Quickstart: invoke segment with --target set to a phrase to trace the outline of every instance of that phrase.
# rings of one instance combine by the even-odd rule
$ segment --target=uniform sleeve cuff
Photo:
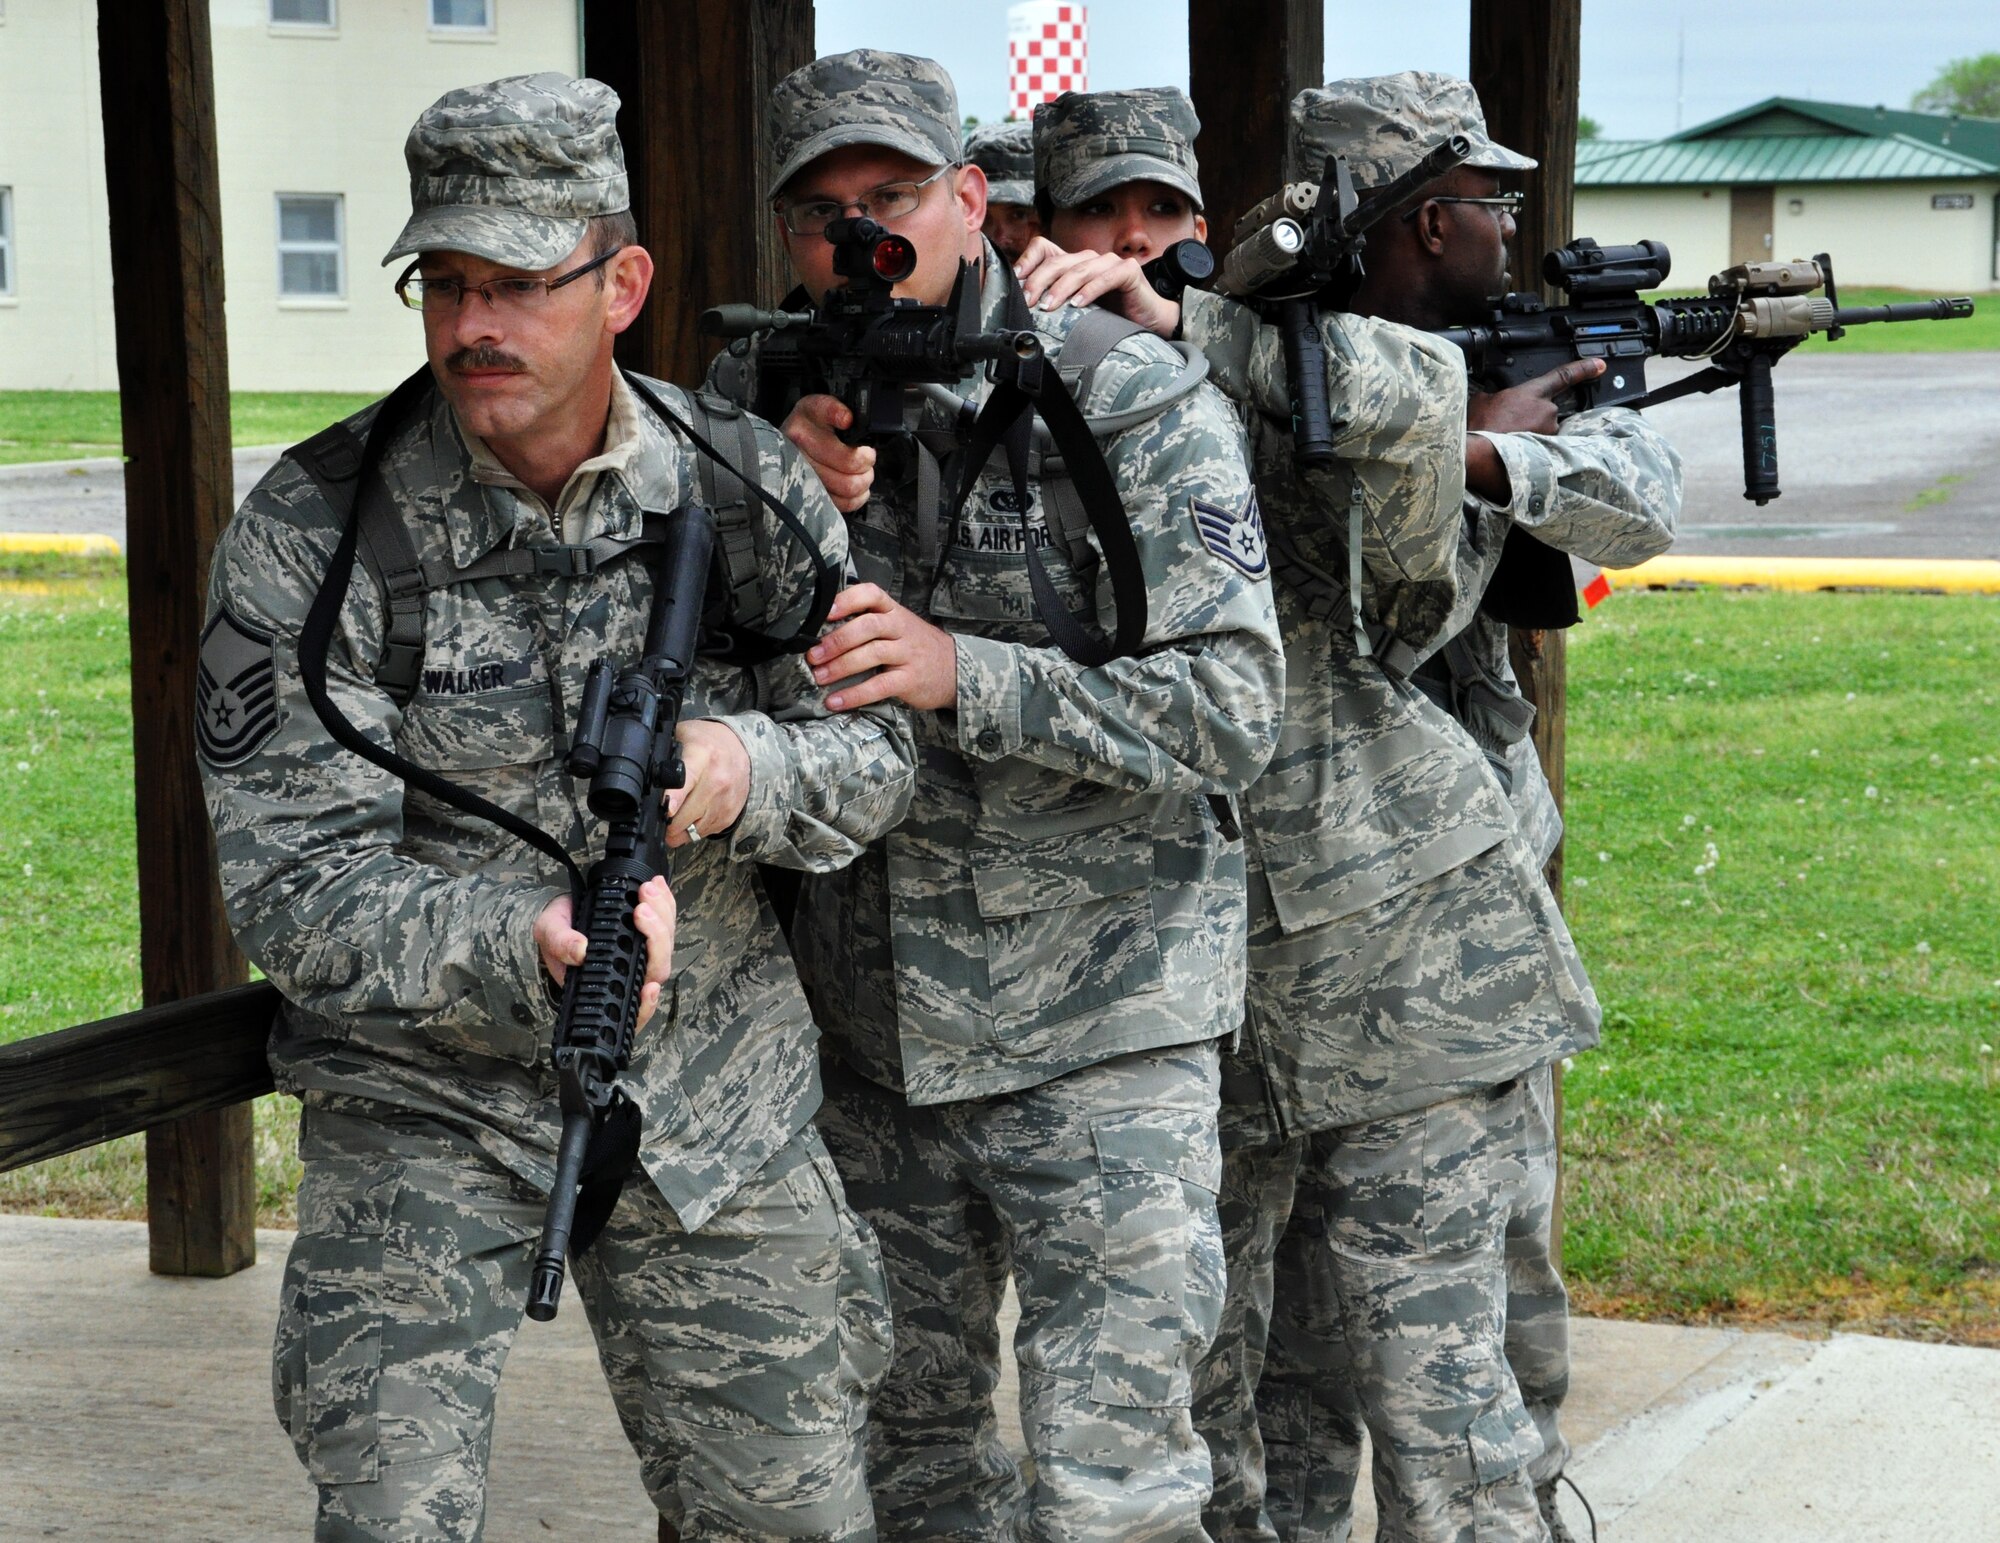
[[[755,861],[785,848],[788,822],[795,801],[790,792],[792,765],[785,733],[769,716],[761,712],[718,716],[712,720],[730,729],[744,745],[751,770],[744,808],[730,834],[731,857]]]
[[[534,931],[535,923],[549,904],[567,894],[566,889],[551,886],[517,889],[510,887],[481,919],[474,948],[475,966],[488,985],[489,1009],[495,1021],[523,1026],[553,1027],[558,999],[550,993]]]
[[[1543,524],[1553,507],[1558,475],[1538,437],[1534,434],[1471,430],[1492,444],[1507,473],[1510,495],[1507,502],[1491,505],[1525,528]]]
[[[953,637],[957,668],[956,737],[958,750],[972,759],[993,761],[1015,752],[1023,743],[1019,667],[1014,645],[959,633]]]

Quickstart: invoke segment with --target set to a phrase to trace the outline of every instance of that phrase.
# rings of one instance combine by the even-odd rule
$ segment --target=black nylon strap
[[[1044,361],[1024,390],[1019,372],[999,381],[973,421],[965,452],[964,471],[947,523],[955,523],[994,449],[1004,446],[1022,524],[1024,553],[1037,613],[1056,645],[1075,662],[1090,668],[1139,653],[1147,626],[1148,594],[1138,548],[1105,456],[1057,370]],[[1058,597],[1028,530],[1027,467],[1033,416],[1037,411],[1049,429],[1103,552],[1117,613],[1116,633],[1107,638],[1074,616]],[[1017,282],[1007,269],[1009,324],[1024,330],[1032,324]],[[1040,516],[1048,531],[1046,508]]]
[[[340,710],[327,691],[327,661],[332,635],[352,580],[360,521],[356,509],[364,499],[387,496],[379,464],[388,437],[432,388],[432,374],[426,365],[399,385],[376,414],[362,453],[360,475],[339,541],[299,634],[299,670],[307,697],[330,736],[344,748],[441,801],[490,822],[558,862],[568,874],[573,902],[580,905],[585,889],[584,876],[566,850],[555,839],[523,819],[370,740]]]

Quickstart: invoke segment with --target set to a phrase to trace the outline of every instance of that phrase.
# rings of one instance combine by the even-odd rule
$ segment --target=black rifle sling
[[[1022,523],[1024,553],[1037,614],[1058,648],[1078,663],[1093,668],[1116,658],[1138,656],[1146,632],[1148,594],[1137,545],[1103,452],[1057,370],[1044,366],[1024,390],[1017,376],[1000,379],[975,418],[965,450],[964,472],[947,523],[954,525],[993,451],[1003,445]],[[1117,614],[1115,634],[1107,639],[1071,614],[1053,588],[1028,527],[1028,461],[1034,413],[1040,414],[1068,471],[1105,558]],[[1009,326],[1026,331],[1033,322],[1011,270],[1007,270]]]
[[[339,541],[301,629],[298,647],[300,676],[309,701],[329,735],[341,746],[455,808],[487,820],[556,861],[568,875],[574,903],[580,905],[586,888],[583,874],[559,842],[529,822],[367,738],[338,708],[327,690],[327,661],[332,636],[352,581],[360,524],[358,509],[375,498],[392,504],[379,464],[388,438],[433,387],[428,365],[400,384],[378,411],[361,452]]]
[[[1519,526],[1510,526],[1497,564],[1478,608],[1495,620],[1514,627],[1534,630],[1567,628],[1578,623],[1580,616],[1574,573],[1568,554],[1546,544]]]

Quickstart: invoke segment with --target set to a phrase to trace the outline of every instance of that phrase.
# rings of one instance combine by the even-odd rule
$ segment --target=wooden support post
[[[1516,289],[1541,288],[1545,299],[1556,298],[1540,280],[1540,257],[1572,237],[1580,49],[1581,0],[1471,0],[1470,73],[1495,141],[1535,158],[1539,167],[1524,175],[1527,198],[1509,261]],[[1510,654],[1525,696],[1537,709],[1533,740],[1559,809],[1563,806],[1565,777],[1566,633],[1515,629],[1510,640]],[[1545,870],[1552,890],[1561,902],[1564,850],[1560,845]],[[1555,1257],[1560,1265],[1562,1226],[1562,1186],[1557,1184],[1554,1227]],[[1561,1123],[1561,1074],[1555,1076],[1557,1129]]]
[[[210,556],[233,505],[220,210],[208,0],[151,0],[99,10],[100,72],[125,469],[143,993],[149,1006],[240,984],[247,973],[226,926],[194,753],[195,669]],[[147,1156],[151,1267],[161,1274],[224,1276],[254,1263],[255,1186],[250,1106],[242,1104],[189,1117],[148,1131]]]
[[[1196,142],[1211,245],[1220,257],[1231,247],[1235,222],[1246,209],[1280,187],[1288,106],[1298,91],[1322,83],[1324,22],[1320,0],[1288,0],[1247,6],[1230,0],[1189,0],[1190,94],[1203,127]]]
[[[584,0],[584,54],[587,73],[618,90],[622,103],[619,120],[641,240],[657,264],[651,297],[639,324],[621,338],[620,363],[681,384],[696,385],[720,341],[698,335],[695,324],[702,309],[728,300],[773,304],[791,287],[765,184],[765,105],[775,81],[813,58],[813,0],[678,0],[670,5],[634,0]]]

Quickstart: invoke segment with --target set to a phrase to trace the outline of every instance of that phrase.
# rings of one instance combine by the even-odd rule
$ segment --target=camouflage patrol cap
[[[506,78],[447,92],[420,115],[406,141],[405,154],[411,177],[412,215],[382,262],[430,251],[458,251],[529,271],[552,268],[577,248],[592,217],[630,209],[629,185],[615,121],[620,98],[601,82],[548,72]]]
[[[933,167],[961,161],[960,120],[954,84],[941,65],[930,59],[866,48],[819,58],[784,77],[772,91],[768,112],[771,165],[770,191],[775,196],[798,171],[831,150],[864,143],[899,151]]]
[[[1021,120],[981,126],[971,131],[965,142],[966,158],[987,174],[990,202],[1020,205],[1032,205],[1034,190],[1033,132],[1031,121]]]
[[[1186,94],[1174,88],[1146,88],[1120,91],[1066,93],[1034,109],[1035,183],[1058,209],[1071,208],[1117,186],[1143,179],[1163,183],[1186,194],[1199,211],[1202,201],[1193,143],[1201,125]]]
[[[1467,165],[1488,170],[1527,170],[1537,162],[1497,144],[1489,137],[1479,98],[1468,81],[1435,72],[1408,71],[1390,75],[1339,80],[1301,92],[1290,105],[1287,151],[1287,180],[1319,180],[1329,156],[1345,154],[1356,188],[1378,187],[1417,164],[1425,153],[1451,134],[1464,134],[1475,147]]]

